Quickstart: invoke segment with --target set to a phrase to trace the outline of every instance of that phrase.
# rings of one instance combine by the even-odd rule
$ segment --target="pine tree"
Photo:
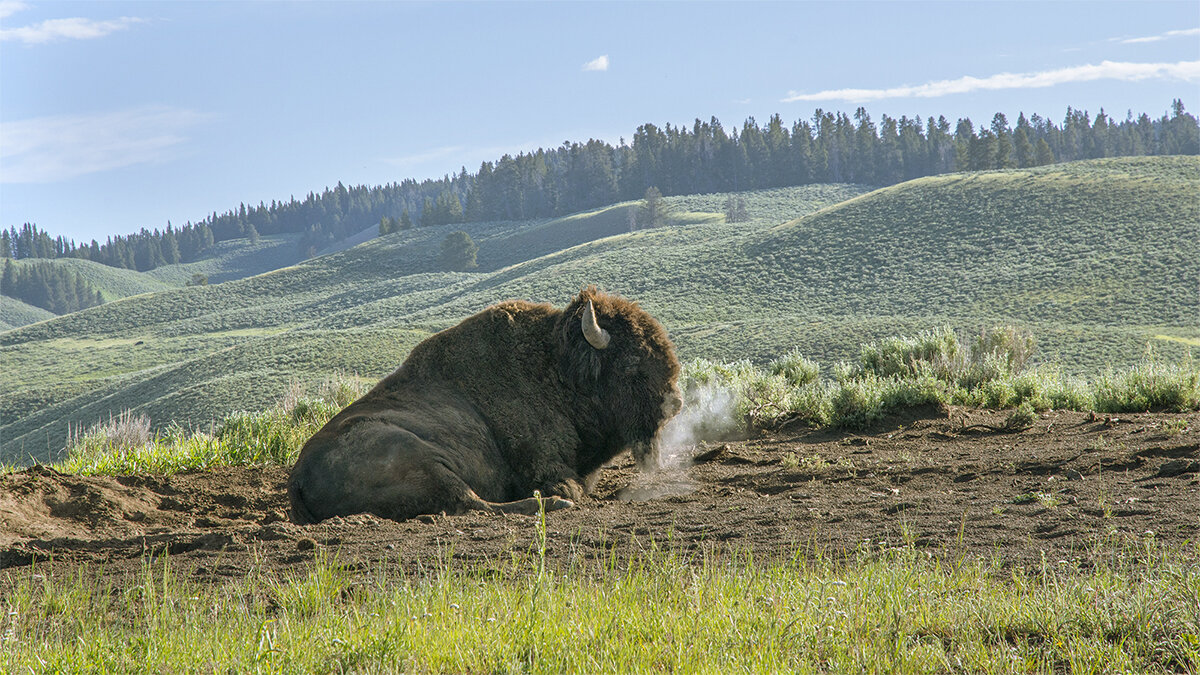
[[[1040,138],[1036,145],[1034,165],[1039,166],[1051,164],[1055,163],[1055,157],[1049,145],[1044,138]]]
[[[6,295],[10,297],[16,297],[16,279],[13,261],[9,258],[4,259],[4,266],[2,276],[0,276],[0,294]]]
[[[443,268],[449,271],[464,271],[477,268],[476,258],[479,248],[465,231],[458,230],[449,234],[442,241],[440,261]]]
[[[172,230],[168,222],[168,227],[162,238],[162,256],[166,264],[177,264],[182,260],[176,235]]]
[[[1025,168],[1031,166],[1034,160],[1035,152],[1034,146],[1030,141],[1027,133],[1024,128],[1018,127],[1014,133],[1014,144],[1015,158],[1017,166],[1021,168]]]
[[[993,167],[999,169],[1014,168],[1017,164],[1013,157],[1013,144],[1012,137],[1006,117],[1003,113],[996,113],[992,121],[991,130],[996,140],[996,152]]]
[[[426,197],[424,197],[420,218],[422,227],[426,227],[441,224],[438,219],[435,207],[433,201]]]
[[[660,191],[657,187],[652,186],[646,189],[644,197],[639,208],[638,217],[638,224],[641,229],[657,227],[663,224],[665,217],[670,210],[666,204]]]
[[[740,195],[728,195],[725,201],[724,212],[727,223],[745,222],[749,219],[745,199]]]

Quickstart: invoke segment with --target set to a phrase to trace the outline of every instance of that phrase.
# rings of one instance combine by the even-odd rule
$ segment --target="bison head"
[[[682,401],[677,383],[680,367],[667,332],[657,321],[633,302],[597,291],[594,286],[582,291],[562,313],[557,330],[562,371],[569,387],[574,391],[578,415],[585,423],[580,430],[586,444],[592,438],[616,439],[631,450],[641,466],[653,465],[657,459],[655,443],[657,432],[680,409]]]

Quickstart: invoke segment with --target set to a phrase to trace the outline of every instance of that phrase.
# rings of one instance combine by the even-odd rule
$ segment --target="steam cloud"
[[[692,389],[684,393],[684,403],[680,412],[661,429],[657,438],[656,466],[647,467],[635,474],[628,486],[620,491],[618,497],[626,501],[646,501],[663,497],[689,494],[697,489],[697,484],[684,472],[692,463],[694,447],[701,442],[726,439],[738,433],[738,426],[735,414],[737,401],[734,391],[724,388],[706,386]]]
[[[723,387],[704,386],[691,389],[685,393],[683,409],[661,430],[659,437],[659,470],[681,470],[690,464],[691,449],[700,442],[720,440],[728,437],[737,430],[736,409],[736,396],[733,391]]]

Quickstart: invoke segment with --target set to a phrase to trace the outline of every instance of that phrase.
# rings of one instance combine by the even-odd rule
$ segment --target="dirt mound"
[[[691,465],[649,476],[637,474],[628,459],[602,470],[591,497],[576,508],[547,514],[547,558],[556,565],[654,546],[694,553],[722,550],[750,551],[760,560],[790,556],[797,548],[834,553],[910,545],[937,553],[995,555],[1012,564],[1034,563],[1044,558],[1086,560],[1104,545],[1148,538],[1173,547],[1200,535],[1200,415],[1149,414],[1109,416],[1061,412],[1042,415],[1028,430],[1006,431],[1004,413],[955,409],[869,433],[801,432],[696,448]],[[286,522],[286,467],[229,468],[164,477],[78,477],[35,467],[0,477],[0,568],[16,572],[36,566],[103,565],[105,573],[122,574],[139,571],[146,557],[166,554],[199,580],[243,575],[252,568],[298,569],[325,551],[352,565],[384,561],[406,572],[427,570],[446,557],[486,566],[535,545],[536,518],[482,514],[430,517],[398,524],[364,514],[301,527]]]

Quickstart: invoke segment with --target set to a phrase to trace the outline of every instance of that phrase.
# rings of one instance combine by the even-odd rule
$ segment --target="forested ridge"
[[[283,233],[301,233],[298,255],[306,257],[377,222],[384,233],[411,226],[558,216],[625,200],[640,199],[648,188],[657,187],[663,195],[728,192],[819,183],[854,183],[884,186],[915,178],[955,171],[1029,167],[1072,160],[1118,156],[1200,154],[1200,125],[1178,99],[1160,119],[1130,113],[1122,120],[1069,108],[1061,125],[1036,114],[1012,122],[997,112],[988,125],[977,125],[967,117],[952,125],[945,117],[882,117],[877,124],[861,106],[852,115],[817,110],[811,119],[786,124],[777,113],[761,126],[752,118],[727,131],[716,118],[684,126],[644,124],[617,145],[594,139],[483,162],[474,175],[465,171],[419,182],[411,179],[376,187],[336,185],[319,193],[214,213],[200,222],[139,232],[84,244],[51,235],[30,223],[0,231],[0,256],[14,258],[75,257],[139,271],[200,258],[216,241]]]
[[[5,259],[0,284],[3,288],[3,294],[34,306],[62,315],[104,303],[102,294],[77,273],[44,262],[15,267],[11,259]]]

